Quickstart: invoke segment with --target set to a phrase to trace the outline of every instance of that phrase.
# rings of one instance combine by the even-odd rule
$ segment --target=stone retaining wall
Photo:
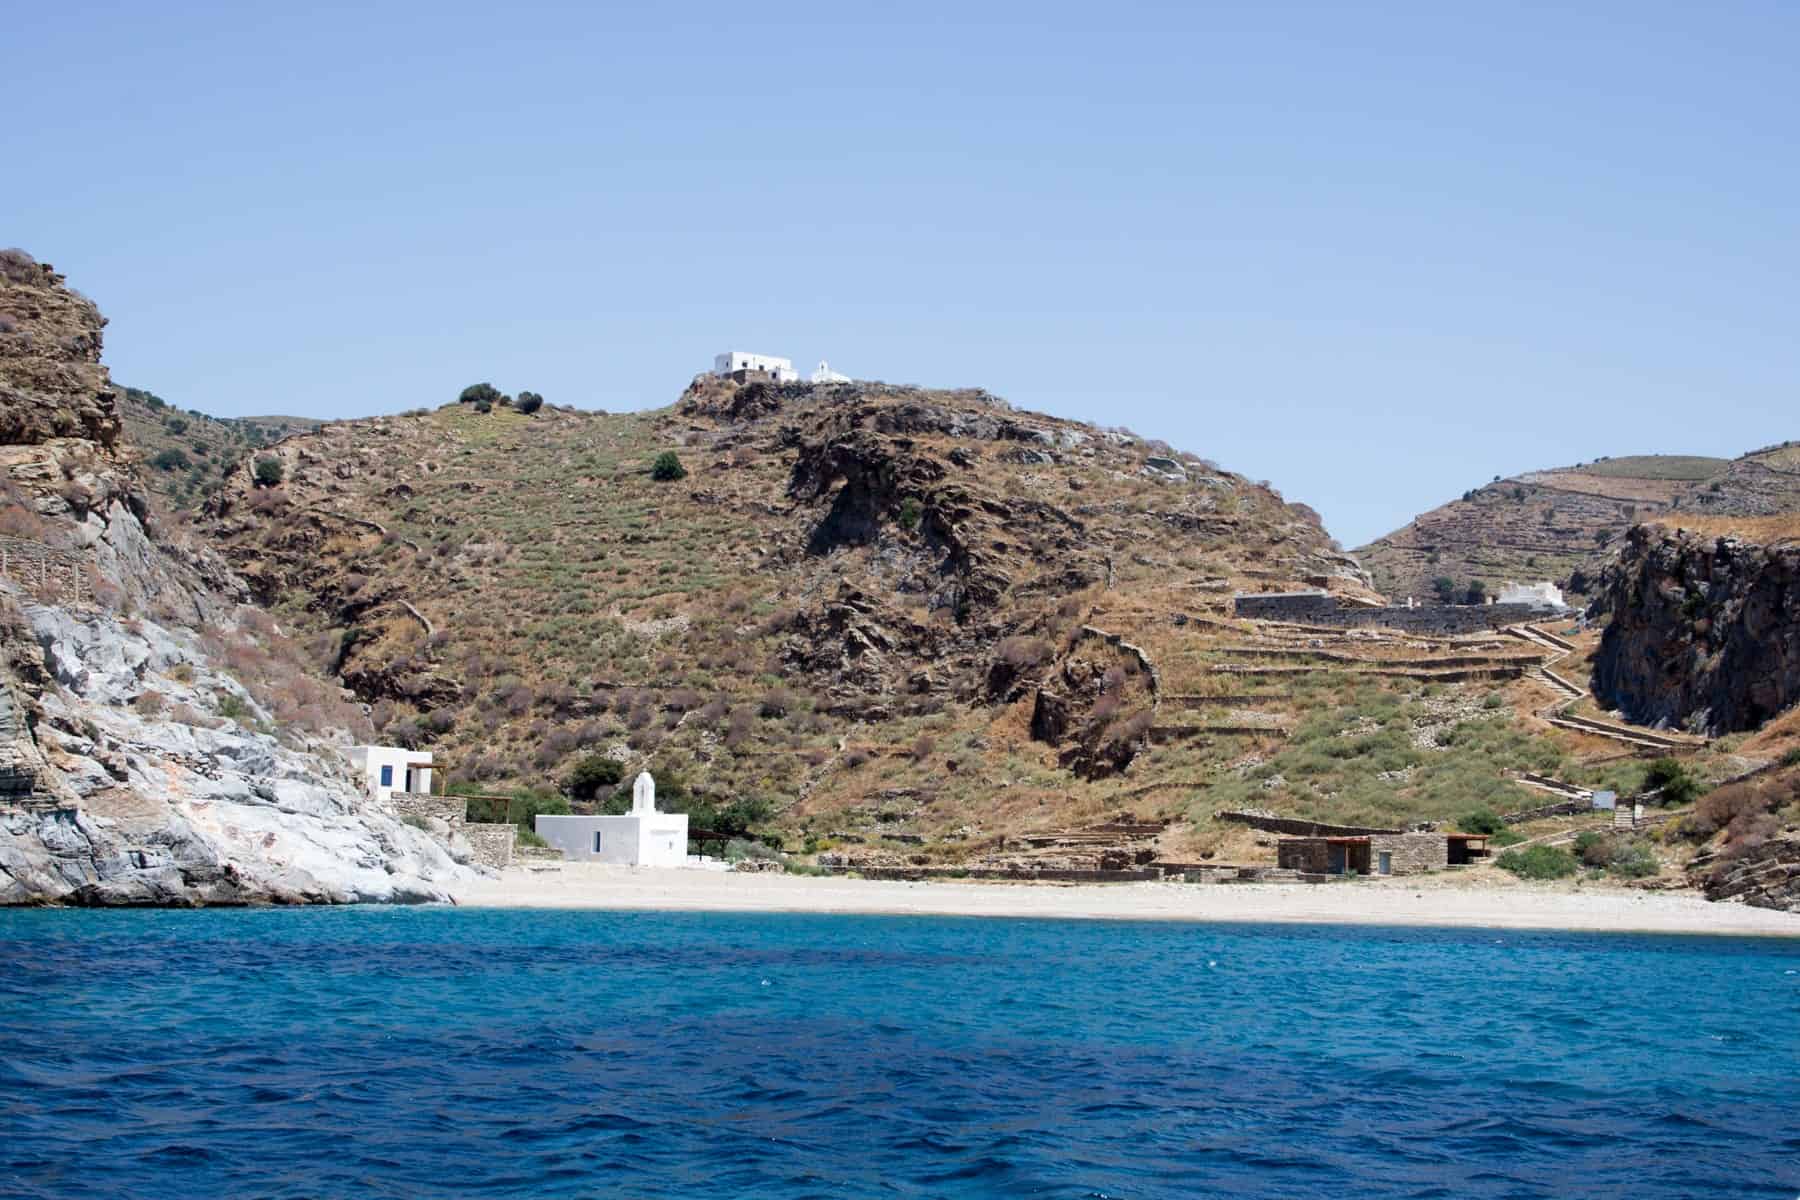
[[[510,865],[519,827],[512,823],[494,824],[465,824],[463,831],[474,851],[476,862],[500,871]]]
[[[1226,810],[1214,813],[1214,819],[1246,825],[1256,829],[1302,837],[1396,835],[1404,831],[1388,828],[1378,828],[1330,824],[1242,811]]]
[[[1420,634],[1453,635],[1490,630],[1556,616],[1551,610],[1528,604],[1495,604],[1407,608],[1403,606],[1365,607],[1343,607],[1336,597],[1324,592],[1240,594],[1234,597],[1234,612],[1237,617],[1342,628],[1385,627]]]
[[[466,823],[466,798],[459,796],[444,796],[422,793],[394,792],[389,799],[394,812],[400,818],[412,817],[425,820],[440,820],[449,825],[453,833],[462,831]]]

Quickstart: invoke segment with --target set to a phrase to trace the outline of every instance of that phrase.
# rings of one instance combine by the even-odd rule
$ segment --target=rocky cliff
[[[1637,722],[1719,733],[1756,728],[1800,700],[1800,547],[1763,545],[1732,537],[1705,536],[1654,525],[1632,528],[1616,560],[1606,570],[1593,609],[1611,616],[1594,663],[1594,694]]]
[[[470,876],[467,847],[441,843],[365,803],[340,752],[346,736],[320,717],[356,714],[299,670],[275,624],[239,604],[247,590],[216,556],[160,532],[121,433],[115,395],[100,359],[102,317],[49,267],[10,250],[0,254],[0,688],[0,903],[163,904],[442,899],[447,885]],[[295,697],[305,698],[307,713],[277,711]]]

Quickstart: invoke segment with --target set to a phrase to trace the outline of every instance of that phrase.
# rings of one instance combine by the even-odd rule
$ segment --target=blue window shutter
[[[380,771],[380,784],[384,787],[390,787],[393,783],[393,767],[390,765],[383,765]]]

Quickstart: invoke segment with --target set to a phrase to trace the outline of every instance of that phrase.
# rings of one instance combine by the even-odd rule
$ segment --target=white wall
[[[566,859],[631,865],[679,867],[685,865],[687,854],[688,815],[657,812],[644,816],[538,815],[534,821],[537,834],[562,852]],[[600,848],[595,848],[595,834],[600,836]]]
[[[789,359],[746,352],[731,351],[715,357],[715,372],[722,375],[741,370],[752,370],[763,371],[775,376],[779,381],[788,382],[798,381],[799,376]]]
[[[363,775],[366,791],[378,803],[388,801],[394,792],[414,792],[427,793],[431,792],[432,756],[429,751],[415,751],[397,747],[359,746],[352,749],[350,754],[352,765]],[[383,768],[387,768],[387,781],[383,782]]]

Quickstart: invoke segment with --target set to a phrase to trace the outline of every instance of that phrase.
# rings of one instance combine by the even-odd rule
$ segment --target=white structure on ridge
[[[1502,585],[1496,602],[1504,604],[1525,604],[1539,607],[1560,609],[1567,607],[1562,591],[1548,580],[1533,584],[1523,585],[1509,581]]]
[[[352,748],[350,755],[352,765],[364,775],[367,789],[372,799],[383,804],[396,792],[410,792],[427,793],[431,792],[432,754],[428,751],[415,751],[402,748],[367,745]]]
[[[639,866],[676,867],[687,865],[688,815],[658,812],[655,807],[655,787],[653,777],[645,770],[634,780],[632,809],[625,815],[539,815],[534,819],[537,834],[564,854],[565,859]]]
[[[779,382],[796,382],[800,377],[789,359],[738,351],[729,351],[715,357],[714,373],[720,376],[728,376],[739,371],[760,371],[771,375]]]
[[[819,384],[847,383],[851,382],[850,377],[830,369],[827,361],[821,360],[809,379],[810,384]]]

